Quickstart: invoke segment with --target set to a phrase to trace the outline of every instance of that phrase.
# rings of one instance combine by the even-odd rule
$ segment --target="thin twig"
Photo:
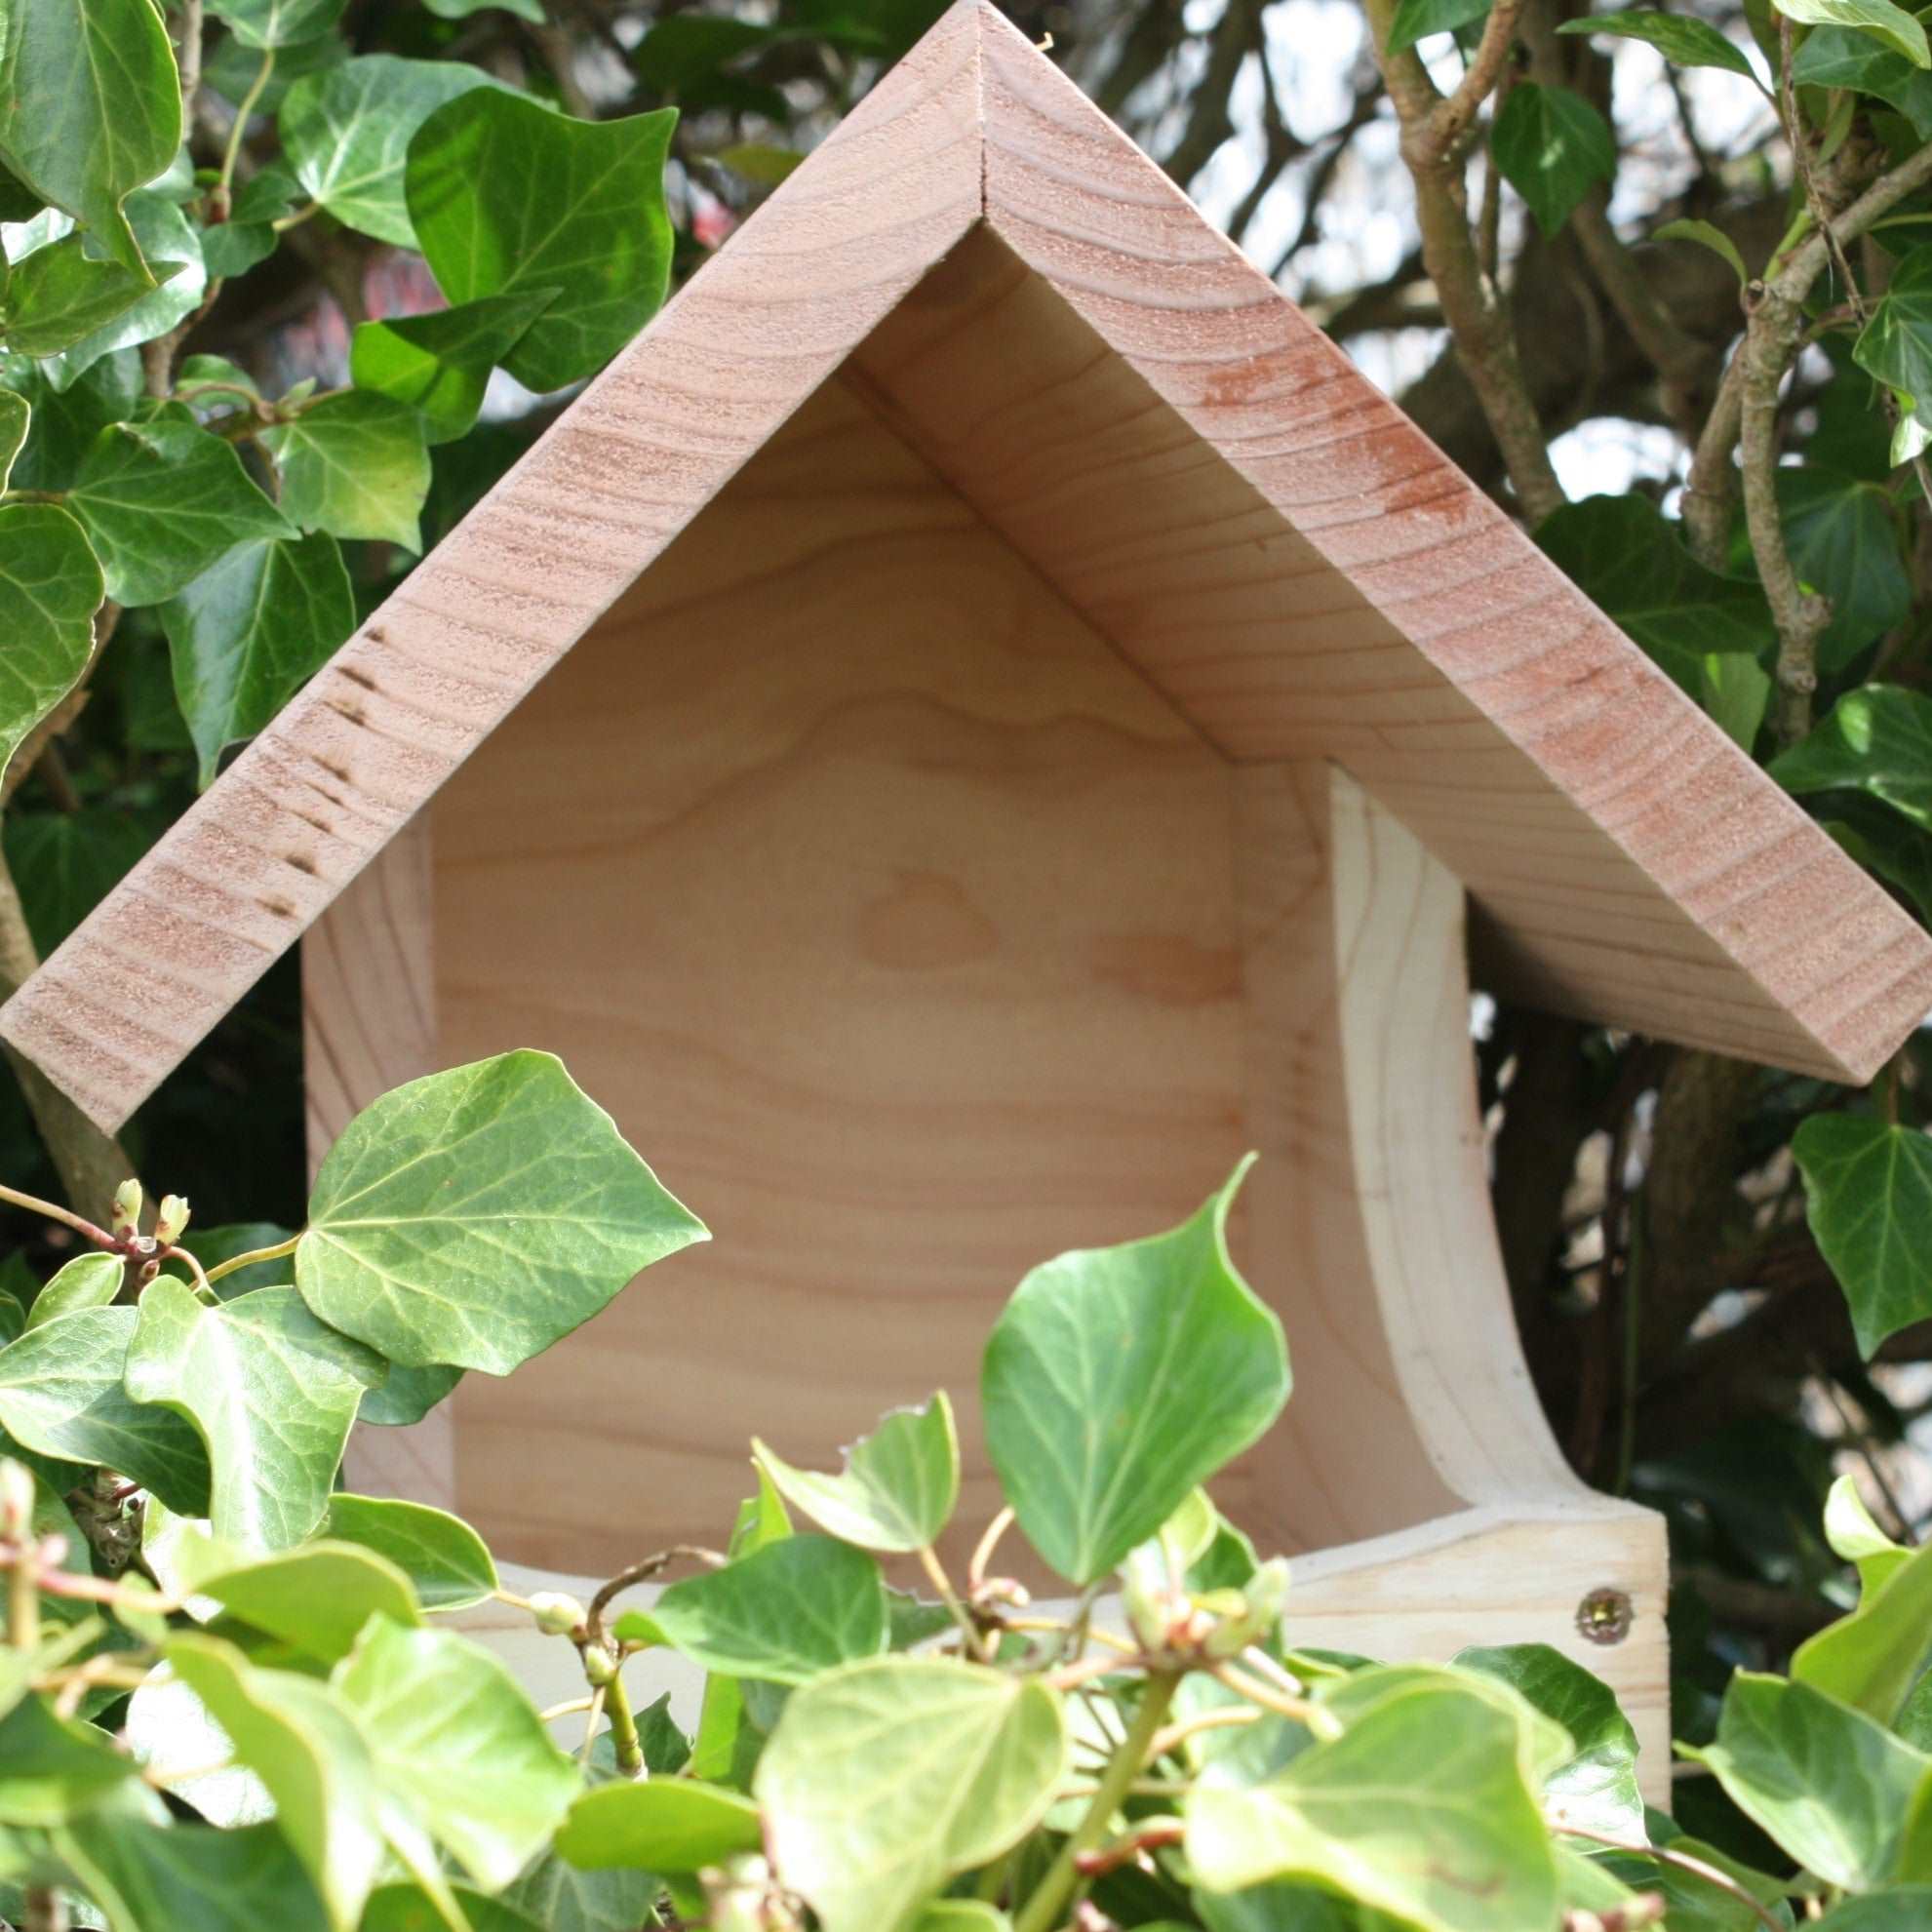
[[[1752,1893],[1715,1868],[1687,1854],[1675,1853],[1668,1848],[1630,1842],[1589,1830],[1564,1824],[1557,1824],[1553,1828],[1563,1835],[1586,1839],[1610,1849],[1637,1857],[1646,1857],[1684,1872],[1725,1892],[1747,1906],[1769,1932],[1782,1932],[1781,1921]]]

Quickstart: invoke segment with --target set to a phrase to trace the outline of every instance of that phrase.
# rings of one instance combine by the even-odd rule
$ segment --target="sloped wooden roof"
[[[1932,1006],[1932,943],[986,0],[961,0],[324,669],[1,1011],[0,1031],[108,1128],[119,1124],[826,375],[848,364],[885,416],[1232,761],[1331,757],[1366,785],[1466,882],[1491,945],[1487,983],[1559,1010],[1833,1078],[1866,1079]]]

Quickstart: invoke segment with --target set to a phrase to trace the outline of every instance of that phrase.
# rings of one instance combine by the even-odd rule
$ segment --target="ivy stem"
[[[1646,1857],[1683,1872],[1729,1895],[1749,1908],[1770,1932],[1779,1932],[1780,1922],[1755,1896],[1715,1868],[1691,1856],[1673,1852],[1667,1848],[1624,1841],[1613,1836],[1567,1825],[1557,1825],[1555,1829],[1565,1836],[1582,1838],[1608,1848],[1639,1857]]]
[[[917,1551],[918,1558],[961,1632],[968,1654],[977,1653],[979,1646],[979,1635],[952,1584],[933,1548],[929,1544]]]
[[[1331,1713],[1304,1699],[1281,1692],[1227,1663],[1214,1667],[1212,1675],[1226,1687],[1266,1710],[1304,1725],[1321,1741],[1330,1742],[1341,1733],[1341,1725]]]
[[[275,63],[275,51],[272,47],[264,50],[261,64],[246,95],[237,106],[223,155],[217,190],[218,208],[225,217],[233,177],[249,122],[272,76]]]
[[[0,1184],[0,1202],[61,1223],[79,1233],[97,1246],[117,1251],[121,1245],[115,1237],[85,1218],[59,1205]]]
[[[1138,1712],[1122,1745],[1110,1760],[1089,1806],[1014,1922],[1012,1932],[1048,1932],[1057,1924],[1080,1880],[1079,1860],[1102,1841],[1112,1821],[1141,1772],[1162,1730],[1181,1679],[1179,1672],[1150,1674]]]
[[[181,1261],[188,1269],[194,1281],[194,1292],[198,1299],[211,1306],[219,1306],[219,1298],[213,1290],[210,1278],[197,1258],[186,1249],[172,1245],[162,1250],[158,1258],[163,1260],[172,1259]]]
[[[967,1575],[969,1589],[975,1592],[983,1584],[992,1555],[1005,1532],[1015,1520],[1013,1508],[1006,1506],[994,1517],[977,1544],[969,1561]]]
[[[209,1285],[225,1276],[248,1266],[279,1259],[294,1254],[302,1236],[296,1235],[283,1242],[235,1255],[208,1270],[199,1279]]]
[[[643,1749],[628,1692],[623,1681],[619,1663],[605,1687],[606,1704],[618,1770],[629,1779],[638,1780],[648,1775]]]

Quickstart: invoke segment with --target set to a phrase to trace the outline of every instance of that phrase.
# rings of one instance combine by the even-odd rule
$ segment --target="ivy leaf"
[[[101,1730],[59,1717],[38,1695],[23,1698],[0,1722],[0,1826],[55,1827],[101,1799],[138,1772],[134,1761],[118,1753]]]
[[[32,937],[41,959],[48,957],[152,845],[153,824],[108,806],[84,806],[78,812],[8,810],[2,829],[7,862],[20,893]]]
[[[506,357],[504,368],[532,390],[550,391],[593,374],[656,312],[667,291],[672,242],[661,180],[676,112],[667,109],[607,122],[574,121],[506,90],[483,89],[465,95],[433,113],[412,140],[406,174],[407,205],[419,244],[447,299],[457,306],[488,296],[559,292]]]
[[[99,567],[79,524],[62,508],[47,504],[0,505],[0,632],[7,644],[0,655],[0,774],[4,772],[21,742],[76,683],[88,661],[93,642],[93,617],[105,594]]]
[[[544,23],[545,17],[540,0],[423,0],[427,11],[443,19],[463,20],[491,8],[495,8],[539,25]]]
[[[398,1567],[367,1550],[316,1540],[260,1561],[230,1568],[217,1562],[211,1574],[194,1565],[194,1594],[216,1600],[235,1618],[327,1666],[349,1654],[370,1618],[380,1616],[399,1626],[421,1622],[409,1580]]]
[[[31,408],[26,398],[12,390],[0,388],[0,493],[9,487],[12,469],[29,436],[31,425]]]
[[[1772,776],[1797,797],[1832,790],[1860,791],[1877,799],[1924,830],[1932,830],[1932,698],[1900,687],[1870,684],[1845,694],[1803,741],[1778,756],[1767,769]]]
[[[0,11],[0,66],[8,80],[0,95],[0,160],[47,203],[63,210],[87,228],[109,257],[145,283],[150,273],[122,208],[129,194],[161,174],[177,155],[182,133],[180,84],[166,27],[151,0],[36,0]]]
[[[239,542],[294,535],[293,528],[246,473],[231,444],[202,429],[182,406],[170,406],[169,412],[142,422],[124,422],[102,430],[65,502],[87,531],[102,566],[108,596],[129,609],[161,603],[177,595]]]
[[[1389,30],[1387,52],[1392,56],[1404,52],[1429,35],[1454,31],[1486,18],[1493,0],[1399,0]]]
[[[794,1536],[666,1589],[647,1612],[626,1612],[612,1630],[619,1640],[665,1643],[710,1671],[790,1685],[802,1684],[837,1666],[881,1654],[887,1643],[887,1605],[877,1560],[862,1551],[825,1536]]]
[[[1498,170],[1522,197],[1545,236],[1557,233],[1596,181],[1608,179],[1616,171],[1616,139],[1607,122],[1594,106],[1570,89],[1520,82],[1512,89],[1494,123],[1490,144]]]
[[[1912,1553],[1874,1588],[1866,1589],[1857,1609],[1807,1638],[1792,1656],[1791,1677],[1869,1715],[1887,1726],[1892,1725],[1932,1652],[1932,1545]]]
[[[264,431],[259,440],[276,461],[282,475],[282,507],[288,517],[305,530],[323,529],[335,536],[391,541],[414,553],[420,549],[419,516],[430,483],[430,466],[421,421],[413,409],[391,398],[358,390],[324,397],[289,420]]]
[[[1887,0],[1771,0],[1777,11],[1792,20],[1813,26],[1836,25],[1858,30],[1893,48],[1920,68],[1932,68],[1932,52],[1924,29],[1913,16]]]
[[[289,90],[277,118],[286,159],[308,195],[344,225],[401,248],[417,247],[404,196],[404,163],[414,135],[435,110],[474,89],[499,86],[485,71],[456,60],[419,60],[370,54],[303,78]]]
[[[0,353],[0,378],[30,405],[29,433],[16,460],[8,485],[15,490],[64,491],[72,483],[100,430],[110,423],[130,418],[144,402],[139,355],[128,349],[104,357],[62,388],[56,388],[50,374],[58,365],[38,363],[22,356]]]
[[[199,756],[201,788],[213,783],[224,748],[257,733],[351,633],[357,621],[353,588],[335,538],[321,531],[292,541],[271,538],[241,543],[188,583],[158,613],[169,642],[176,696]]]
[[[1082,1587],[1113,1571],[1129,1551],[1154,1535],[1193,1490],[1258,1439],[1281,1412],[1291,1385],[1281,1324],[1236,1273],[1225,1244],[1226,1218],[1252,1156],[1192,1219],[1167,1234],[1107,1249],[1069,1252],[1033,1270],[1015,1291],[990,1338],[982,1368],[981,1398],[989,1451],[1021,1528],[1054,1569]]]
[[[1820,1249],[1844,1291],[1861,1353],[1869,1360],[1888,1336],[1932,1314],[1932,1140],[1919,1130],[1862,1116],[1817,1113],[1801,1123],[1791,1144],[1805,1184],[1808,1222]]]
[[[313,42],[336,25],[346,0],[209,0],[209,11],[227,23],[243,47],[261,50]]]
[[[763,186],[774,186],[788,177],[804,160],[804,155],[795,150],[762,142],[738,142],[718,150],[713,159],[742,179]]]
[[[1801,1683],[1741,1671],[1732,1676],[1721,1706],[1715,1742],[1700,1750],[1680,1745],[1681,1752],[1709,1766],[1732,1801],[1796,1862],[1830,1883],[1864,1892],[1902,1874],[1899,1855],[1909,1814],[1932,1762],[1869,1717]]]
[[[1705,21],[1686,15],[1635,9],[1563,21],[1557,29],[1559,33],[1609,36],[1640,40],[1658,49],[1671,62],[1681,67],[1714,67],[1735,72],[1755,81],[1758,78],[1744,52],[1718,29]]]
[[[1889,283],[1853,345],[1853,359],[1872,375],[1916,404],[1921,399],[1932,405],[1932,244],[1912,250],[1895,265]]]
[[[60,1268],[36,1296],[26,1316],[24,1329],[32,1329],[66,1314],[111,1305],[121,1290],[126,1271],[120,1256],[93,1251],[76,1257]]]
[[[1858,1567],[1863,1594],[1875,1594],[1910,1557],[1913,1552],[1894,1542],[1874,1521],[1859,1491],[1855,1478],[1848,1475],[1837,1478],[1828,1494],[1823,1522],[1825,1537],[1833,1554]]]
[[[1708,714],[1746,753],[1752,751],[1766,712],[1772,690],[1772,679],[1755,658],[1743,652],[1710,652],[1701,660],[1697,697]]]
[[[453,1610],[488,1600],[498,1587],[497,1570],[478,1532],[456,1517],[420,1503],[338,1493],[333,1495],[320,1534],[333,1540],[356,1544],[375,1553],[406,1575],[413,1591],[425,1609]]]
[[[0,333],[10,349],[38,359],[59,354],[124,313],[141,299],[157,279],[166,280],[179,272],[179,264],[162,264],[155,275],[138,275],[117,261],[101,261],[87,256],[83,237],[78,232],[29,252],[7,271],[0,310]]]
[[[959,1494],[960,1461],[956,1427],[949,1398],[939,1391],[924,1406],[889,1412],[870,1437],[862,1438],[846,1451],[846,1467],[838,1477],[795,1469],[754,1438],[754,1456],[778,1492],[834,1536],[866,1549],[897,1553],[917,1551],[934,1543],[953,1514]]]
[[[634,1932],[649,1924],[651,1912],[664,1887],[649,1869],[581,1871],[552,1853],[537,1860],[501,1896],[503,1902],[525,1912],[547,1932]]]
[[[449,1366],[404,1367],[392,1364],[390,1373],[380,1386],[366,1393],[357,1421],[378,1426],[409,1426],[418,1421],[447,1398],[463,1376],[463,1369]]]
[[[230,1831],[126,1818],[97,1807],[73,1815],[54,1835],[53,1846],[118,1932],[147,1932],[149,1928],[195,1926],[197,1932],[257,1932],[270,1924],[279,1932],[327,1932],[323,1906],[287,1838],[273,1824],[263,1823]]]
[[[1845,27],[1824,26],[1807,33],[1792,61],[1794,85],[1844,89],[1871,95],[1907,116],[1922,139],[1932,136],[1932,77],[1904,56],[1886,48],[1868,35]]]
[[[409,1629],[377,1616],[332,1676],[332,1687],[366,1741],[380,1784],[488,1890],[501,1889],[549,1840],[581,1789],[575,1765],[552,1741],[539,1716],[505,1666],[482,1646],[453,1632]]]
[[[1733,269],[1742,288],[1750,279],[1743,257],[1729,235],[1710,221],[1694,218],[1679,218],[1662,224],[1652,231],[1652,241],[1679,240],[1696,244],[1718,256]]]
[[[1819,1932],[1932,1932],[1932,1885],[1886,1888],[1881,1895],[1843,1900],[1817,1922]]]
[[[1912,609],[1912,585],[1901,555],[1898,526],[1889,493],[1881,487],[1815,466],[1785,467],[1775,471],[1776,492],[1794,567],[1803,583],[1833,601],[1833,618],[1818,642],[1820,668],[1831,674],[1844,670],[1857,653],[1883,633],[1904,622]]]
[[[170,1509],[193,1518],[207,1515],[210,1486],[209,1461],[198,1434],[171,1410],[140,1401],[124,1388],[123,1373],[138,1318],[136,1308],[116,1306],[76,1312],[30,1330],[0,1352],[0,1428],[31,1451],[75,1462],[105,1465],[157,1493]]]
[[[429,444],[444,443],[466,434],[477,419],[491,375],[552,298],[555,291],[539,290],[512,296],[486,297],[452,308],[423,315],[361,324],[354,333],[350,373],[357,387],[389,396],[421,412]]]
[[[635,1784],[610,1784],[577,1796],[556,1839],[556,1854],[573,1866],[590,1871],[635,1867],[672,1874],[690,1873],[762,1847],[763,1833],[759,1806],[737,1794],[696,1781],[667,1779]]]
[[[521,1050],[409,1083],[377,1100],[349,1124],[322,1164],[296,1262],[296,1286],[320,1318],[404,1365],[452,1364],[503,1375],[600,1311],[643,1268],[709,1234],[659,1183],[602,1110],[585,1096],[553,1055]]]
[[[125,216],[159,280],[140,299],[42,365],[55,388],[68,388],[106,355],[167,334],[198,309],[206,293],[207,277],[197,234],[177,206],[149,191],[129,197]]]
[[[388,1883],[372,1894],[357,1932],[448,1932],[449,1920],[442,1902],[432,1898],[420,1885]],[[550,1932],[547,1928],[508,1904],[459,1885],[450,1889],[471,1932]]]
[[[1547,1925],[1557,1917],[1557,1879],[1548,1834],[1521,1773],[1517,1723],[1508,1711],[1472,1688],[1420,1683],[1373,1704],[1338,1739],[1301,1752],[1267,1783],[1247,1789],[1200,1788],[1186,1799],[1186,1853],[1197,1880],[1218,1893],[1289,1876],[1311,1880],[1430,1932],[1492,1932],[1495,1927]]]
[[[1019,1677],[949,1660],[889,1657],[845,1667],[794,1691],[758,1765],[753,1789],[765,1814],[767,1843],[776,1872],[813,1907],[824,1932],[873,1932],[898,1923],[953,1876],[998,1857],[1038,1826],[1067,1766],[1068,1739],[1060,1697],[1037,1677]]]
[[[213,1472],[212,1505],[206,1512],[217,1537],[241,1546],[270,1550],[285,1549],[311,1535],[327,1511],[331,1488],[364,1388],[379,1382],[386,1366],[377,1356],[318,1321],[292,1287],[264,1288],[218,1307],[207,1307],[182,1283],[164,1276],[144,1290],[126,1367],[127,1392],[138,1401],[164,1404],[191,1422],[206,1443]]]

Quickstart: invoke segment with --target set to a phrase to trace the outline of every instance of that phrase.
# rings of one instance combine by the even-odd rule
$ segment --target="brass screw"
[[[1605,1587],[1592,1592],[1579,1604],[1575,1620],[1578,1633],[1593,1643],[1607,1646],[1622,1642],[1629,1635],[1634,1623],[1635,1612],[1631,1597],[1621,1590]]]

